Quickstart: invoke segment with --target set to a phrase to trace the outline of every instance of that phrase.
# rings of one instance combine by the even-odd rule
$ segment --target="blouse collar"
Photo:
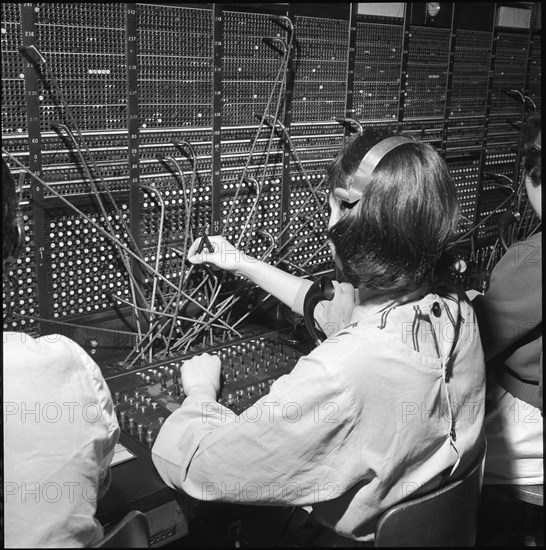
[[[420,288],[405,294],[394,295],[376,291],[363,287],[355,289],[355,297],[357,305],[353,312],[352,318],[352,322],[371,317],[389,309],[422,299],[427,294],[426,289]]]

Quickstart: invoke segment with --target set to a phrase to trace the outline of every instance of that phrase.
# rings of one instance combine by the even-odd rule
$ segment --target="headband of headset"
[[[349,189],[341,188],[334,188],[334,194],[338,200],[353,204],[359,201],[365,188],[371,180],[373,172],[378,164],[387,153],[399,146],[409,142],[414,142],[411,138],[400,136],[394,136],[382,140],[369,150],[362,160],[354,176],[353,180]]]

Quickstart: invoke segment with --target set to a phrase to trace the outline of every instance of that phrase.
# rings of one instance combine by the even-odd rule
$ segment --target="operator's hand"
[[[197,238],[192,244],[187,254],[188,261],[194,264],[206,263],[228,271],[234,271],[244,273],[244,265],[253,259],[237,249],[222,236],[218,235],[214,236],[209,236],[209,240],[215,252],[210,252],[206,246],[202,247],[202,253],[197,253],[202,237]]]
[[[218,356],[206,353],[194,357],[189,360],[184,362],[181,369],[181,380],[184,392],[188,396],[192,393],[205,393],[215,400],[220,388],[220,383],[221,361]]]

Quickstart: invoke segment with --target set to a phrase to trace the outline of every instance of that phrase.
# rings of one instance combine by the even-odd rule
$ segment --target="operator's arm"
[[[222,269],[233,272],[248,279],[273,296],[288,306],[292,308],[298,294],[305,294],[312,282],[287,273],[276,267],[254,258],[237,249],[221,236],[211,236],[209,239],[215,251],[210,253],[205,247],[201,253],[197,253],[201,239],[197,239],[188,250],[188,261],[194,264],[207,263]],[[297,304],[295,313],[303,314],[303,309]]]
[[[166,419],[153,446],[152,459],[165,484],[201,500],[274,505],[308,505],[338,497],[362,478],[363,456],[358,450],[355,424],[358,417],[352,395],[344,383],[327,369],[339,351],[331,344],[326,362],[308,357],[301,358],[291,374],[278,378],[267,394],[239,416],[216,401],[215,391],[219,388],[220,360],[207,354],[187,360],[182,367],[182,382],[187,396],[182,406]]]

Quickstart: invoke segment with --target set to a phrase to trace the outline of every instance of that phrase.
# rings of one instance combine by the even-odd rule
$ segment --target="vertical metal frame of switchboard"
[[[223,88],[222,75],[222,62],[224,50],[224,39],[223,35],[224,31],[222,5],[215,3],[212,10],[213,24],[213,105],[212,128],[212,186],[211,195],[212,199],[211,210],[211,226],[213,235],[221,233],[221,220],[220,216],[221,204],[221,155],[222,109]]]
[[[531,17],[531,35],[530,39],[531,41],[531,47],[529,51],[529,58],[528,62],[526,78],[525,83],[525,93],[527,93],[531,78],[531,73],[534,62],[532,58],[534,54],[535,50],[534,43],[537,36],[541,37],[541,28],[539,25],[538,19],[541,13],[539,9],[540,7],[538,3],[534,3],[532,8]],[[536,104],[535,109],[536,111]]]
[[[410,11],[408,7],[408,3],[404,3],[403,35],[403,39],[401,51],[401,58],[400,79],[397,124],[396,131],[400,133],[404,119],[405,99],[407,92],[407,80],[408,76],[407,72],[408,68],[409,44],[411,22]]]
[[[532,7],[529,34],[528,33],[527,55],[527,62],[525,70],[525,75],[522,92],[524,96],[526,96],[529,83],[529,78],[532,61],[533,46],[538,10],[538,6],[535,2]],[[514,188],[516,192],[523,183],[523,181],[519,181],[521,173],[522,152],[523,124],[526,114],[526,102],[524,101],[522,106],[521,117],[521,124],[517,150],[516,153],[516,160],[514,170]]]
[[[356,58],[357,21],[358,3],[351,3],[350,7],[349,18],[348,52],[347,61],[346,94],[345,117],[349,118],[353,118],[354,106],[354,77]],[[345,135],[347,136],[349,132],[349,128],[345,127]]]
[[[27,109],[29,158],[29,170],[38,177],[42,177],[42,152],[37,65],[39,61],[35,53],[27,50],[24,56],[24,70],[26,105]],[[30,179],[34,225],[34,242],[36,262],[36,271],[39,315],[42,320],[50,317],[49,306],[49,291],[48,287],[46,239],[45,218],[44,187],[36,181]],[[21,33],[24,47],[36,46],[35,4],[31,3],[23,3],[21,7],[22,25]],[[46,321],[39,320],[40,333],[44,333],[46,329]]]
[[[132,238],[136,245],[140,248],[140,183],[139,148],[140,144],[139,133],[139,108],[138,85],[138,57],[137,46],[138,42],[137,17],[137,7],[135,3],[127,3],[126,8],[126,26],[127,100],[128,108],[127,112],[128,166],[129,192],[129,226]],[[132,273],[135,280],[140,284],[143,279],[142,267],[135,258],[131,258],[130,263]],[[138,313],[133,308],[133,322],[141,324],[145,323],[145,317],[142,312]],[[140,304],[141,308],[145,306],[144,302]]]
[[[487,153],[487,137],[490,118],[493,80],[497,41],[495,26],[495,15],[492,19],[491,37],[490,62],[488,72],[486,99],[486,104],[483,130],[482,137],[482,145],[479,164],[478,179],[478,185],[476,193],[476,202],[473,223],[474,228],[479,222],[481,207],[481,198],[483,190],[483,182]]]
[[[441,145],[440,151],[443,157],[447,156],[446,155],[448,130],[449,117],[450,113],[451,95],[453,79],[456,42],[455,17],[454,16],[455,5],[453,2],[452,7],[450,33],[450,39],[448,63],[448,68],[446,82],[443,123]]]
[[[524,93],[527,94],[527,89],[529,85],[530,75],[530,71],[532,64],[533,46],[536,32],[537,28],[537,22],[539,10],[539,6],[536,2],[532,4],[531,13],[530,27],[529,40],[529,45],[527,55],[527,64],[525,76],[524,87]]]
[[[521,153],[523,120],[524,120],[526,111],[526,105],[525,101],[522,101],[518,119],[509,121],[513,126],[519,130],[519,134],[515,148],[516,157],[512,174],[512,179],[515,193],[517,193],[520,183],[519,179],[520,175],[520,167],[522,155]],[[523,96],[525,94],[528,81],[528,72],[530,64],[530,57],[532,50],[532,29],[529,29],[527,36],[528,39],[526,55],[527,63],[525,68],[523,88],[521,92]]]
[[[516,152],[516,158],[513,175],[514,195],[512,206],[522,213],[521,209],[522,207],[521,201],[523,196],[520,192],[524,184],[524,175],[521,169],[521,164],[523,160],[523,128],[527,111],[526,108],[527,105],[524,99],[521,111],[521,121],[517,147]],[[532,63],[533,46],[538,12],[538,4],[534,3],[531,9],[530,27],[528,35],[527,54],[527,58],[522,94],[526,98],[529,82],[530,70]],[[510,230],[510,242],[515,242],[518,238],[517,231],[517,226],[512,226]]]
[[[289,237],[288,232],[284,232],[284,229],[289,220],[291,169],[290,171],[291,159],[290,143],[285,139],[283,139],[283,157],[281,183],[281,187],[280,206],[281,210],[280,215],[280,245],[284,246]],[[283,123],[288,133],[290,133],[293,113],[292,109],[295,77],[294,60],[294,45],[290,45],[290,56],[287,70],[286,81],[286,87],[284,109],[284,119]],[[295,14],[293,5],[289,4],[287,14],[287,16],[293,24]]]

